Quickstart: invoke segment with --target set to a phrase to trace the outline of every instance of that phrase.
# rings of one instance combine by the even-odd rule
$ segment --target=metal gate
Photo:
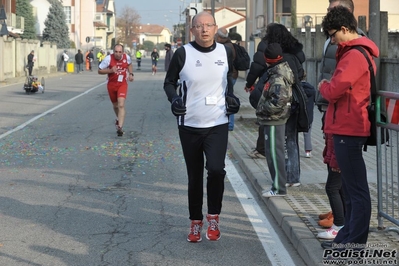
[[[384,145],[377,145],[376,153],[377,155],[377,179],[378,201],[378,225],[379,229],[384,229],[384,219],[388,220],[398,227],[393,226],[385,229],[387,230],[399,232],[399,93],[384,91],[379,91],[376,104],[377,115],[377,127],[386,128],[387,130],[389,138],[387,143]],[[379,121],[381,110],[386,110],[387,116],[387,122],[385,123]],[[377,140],[381,140],[382,134],[386,135],[385,131],[382,132],[377,128]]]

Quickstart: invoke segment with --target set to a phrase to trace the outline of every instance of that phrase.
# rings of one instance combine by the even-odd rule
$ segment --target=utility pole
[[[369,0],[369,18],[368,37],[378,46],[376,47],[380,47],[381,41],[381,35],[380,30],[381,26],[380,19],[380,0]],[[378,71],[380,70],[380,59],[375,57],[375,61],[374,59],[376,65],[377,71],[376,79],[377,87],[380,87],[380,75],[378,75]]]

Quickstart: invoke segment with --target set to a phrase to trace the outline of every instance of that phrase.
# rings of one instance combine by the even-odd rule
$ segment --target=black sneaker
[[[118,126],[117,133],[118,136],[123,136],[124,132],[122,128]]]

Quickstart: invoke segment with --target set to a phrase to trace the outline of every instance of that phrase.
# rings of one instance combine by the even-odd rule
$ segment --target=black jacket
[[[75,60],[76,64],[82,64],[84,62],[83,58],[83,54],[81,53],[77,53],[75,56]]]
[[[34,56],[31,52],[27,57],[28,63],[29,66],[33,66],[34,64],[33,60]]]
[[[258,45],[257,50],[253,57],[253,62],[251,63],[250,70],[247,75],[246,82],[246,87],[249,88],[253,85],[258,78],[262,77],[262,76],[265,72],[267,67],[265,61],[264,56],[264,52],[267,46],[267,42],[263,39]]]
[[[283,56],[284,58],[288,63],[294,74],[295,78],[295,82],[300,85],[301,85],[301,80],[303,79],[304,75],[304,70],[302,66],[302,65],[305,61],[305,55],[303,51],[303,45],[300,43],[296,43],[298,44],[294,47],[290,49],[283,49]]]

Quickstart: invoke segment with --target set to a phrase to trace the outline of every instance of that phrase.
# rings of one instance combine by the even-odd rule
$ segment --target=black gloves
[[[172,99],[171,109],[173,114],[176,116],[181,116],[186,114],[186,107],[184,106],[183,101],[181,97],[177,96]]]
[[[240,108],[240,102],[238,98],[233,94],[227,94],[226,97],[226,114],[229,115],[234,114],[238,112]]]
[[[232,94],[228,94],[226,97],[226,114],[229,115],[234,114],[238,112],[240,108],[240,102],[238,98]],[[181,116],[186,114],[186,107],[184,106],[182,98],[177,96],[178,97],[173,98],[172,101],[171,107],[172,113],[176,116]]]

